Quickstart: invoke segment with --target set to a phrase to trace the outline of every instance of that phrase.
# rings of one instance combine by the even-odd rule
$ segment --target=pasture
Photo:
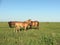
[[[35,29],[30,29],[26,31],[23,30],[17,33],[14,32],[14,28],[9,28],[8,23],[6,22],[0,22],[0,45],[60,45],[60,22],[40,22],[40,24],[39,28],[40,26],[39,30]]]

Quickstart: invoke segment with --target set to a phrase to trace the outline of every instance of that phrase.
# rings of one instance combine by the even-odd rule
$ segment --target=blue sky
[[[43,22],[60,22],[60,0],[0,0],[0,21],[23,21],[28,19],[37,20]]]

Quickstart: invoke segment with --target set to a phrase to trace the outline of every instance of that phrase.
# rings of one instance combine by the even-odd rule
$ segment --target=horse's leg
[[[32,29],[32,25],[30,25],[30,29]]]
[[[20,28],[22,27],[19,27],[18,31],[20,32]]]
[[[18,28],[16,27],[15,33],[16,32],[17,33]]]
[[[20,32],[20,27],[17,27],[17,32]]]
[[[17,29],[17,28],[15,25],[14,30],[15,33]]]
[[[14,32],[16,32],[17,34],[18,27],[16,26],[14,30]]]
[[[38,31],[39,29],[39,21],[37,25]]]
[[[39,31],[39,25],[38,23],[37,28]]]
[[[25,31],[28,31],[26,29],[28,28],[25,26]]]
[[[37,25],[37,29],[39,30],[39,25]]]
[[[14,26],[14,31],[15,33],[16,29]]]
[[[14,30],[14,32],[17,32],[17,25],[15,25]]]

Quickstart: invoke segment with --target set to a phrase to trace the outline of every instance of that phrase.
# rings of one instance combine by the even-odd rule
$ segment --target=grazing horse
[[[34,27],[37,29],[39,29],[39,22],[37,21],[32,21],[31,24],[31,28]]]
[[[16,21],[12,21],[8,22],[9,27],[12,28],[15,26],[15,22],[18,22]]]
[[[21,28],[24,28],[26,31],[28,27],[29,26],[31,25],[27,22],[15,22],[15,29],[16,33],[18,30],[19,32]]]
[[[39,29],[39,22],[37,21],[31,21],[31,19],[28,19],[30,20],[25,21],[29,23],[30,21],[30,28],[35,27],[37,29]]]

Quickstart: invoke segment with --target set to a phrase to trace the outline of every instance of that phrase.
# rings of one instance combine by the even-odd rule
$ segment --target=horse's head
[[[11,22],[8,22],[10,29],[12,27],[11,24]]]
[[[15,23],[16,22],[9,21],[11,22],[8,22],[10,28],[14,27]]]
[[[31,19],[28,20],[24,22],[27,22],[30,26],[32,21],[31,20]]]

